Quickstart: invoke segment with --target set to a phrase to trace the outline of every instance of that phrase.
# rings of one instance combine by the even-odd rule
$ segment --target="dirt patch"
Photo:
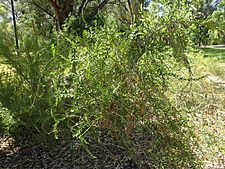
[[[215,161],[214,162],[210,162],[206,161],[205,164],[205,165],[204,169],[225,169],[225,155],[221,153],[219,153],[217,158],[213,160]]]
[[[208,79],[214,83],[220,86],[225,88],[225,80],[218,76],[212,75],[212,74],[208,76]]]

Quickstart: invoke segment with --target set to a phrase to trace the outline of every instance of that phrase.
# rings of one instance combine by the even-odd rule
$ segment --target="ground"
[[[25,140],[21,140],[21,142],[17,145],[13,144],[14,139],[10,138],[1,138],[0,157],[0,169],[4,169],[8,168],[12,169],[35,168],[41,168],[45,169],[49,168],[53,169],[81,169],[94,168],[98,169],[102,168],[107,169],[111,169],[115,168],[122,169],[137,169],[133,162],[126,158],[126,154],[123,148],[112,142],[109,137],[107,137],[108,141],[100,144],[92,142],[89,147],[89,152],[81,149],[79,141],[72,138],[56,143],[51,147],[46,146],[42,144],[37,145],[33,146]],[[89,154],[95,154],[95,157]]]

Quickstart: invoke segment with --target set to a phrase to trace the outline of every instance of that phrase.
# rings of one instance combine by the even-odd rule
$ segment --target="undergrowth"
[[[2,123],[10,123],[8,131],[15,136],[29,134],[35,139],[41,135],[46,141],[48,137],[59,139],[60,134],[69,135],[78,138],[84,147],[89,144],[88,137],[99,141],[100,130],[106,130],[120,146],[124,148],[129,158],[133,160],[135,164],[141,168],[199,168],[201,161],[199,157],[201,150],[201,145],[207,135],[205,130],[212,129],[210,124],[202,126],[203,121],[213,119],[218,109],[220,110],[221,96],[215,94],[216,90],[199,72],[195,59],[188,61],[188,53],[196,57],[196,52],[190,52],[188,35],[185,29],[185,24],[189,24],[187,18],[180,18],[172,18],[173,13],[165,12],[164,17],[156,16],[150,13],[143,16],[142,20],[123,32],[112,21],[100,29],[92,28],[83,32],[82,36],[66,31],[54,34],[51,39],[43,39],[34,35],[24,35],[19,52],[5,46],[2,40],[0,44],[4,49],[1,54],[4,58],[4,64],[9,65],[10,75],[5,71],[1,71],[0,89],[1,93],[0,100],[4,109],[10,112],[13,123],[4,121]],[[206,145],[214,144],[218,137],[213,137]]]

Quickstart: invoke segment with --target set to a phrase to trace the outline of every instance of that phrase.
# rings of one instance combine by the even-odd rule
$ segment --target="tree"
[[[211,33],[211,39],[217,43],[225,43],[225,9],[225,1],[223,0],[221,0],[219,4],[218,5],[217,10],[215,10],[211,16],[209,18],[207,22],[209,29],[210,27]]]
[[[39,1],[35,0],[30,1],[28,0],[21,0],[17,2],[19,7],[20,13],[19,11],[20,16],[25,14],[30,13],[31,10],[35,12],[36,16],[40,17],[44,20],[43,16],[46,18],[52,18],[52,22],[53,21],[57,23],[57,29],[63,29],[63,25],[70,15],[73,15],[77,17],[89,16],[95,16],[100,11],[108,4],[109,0],[100,1],[98,0],[93,1],[87,0],[81,0],[77,1],[73,0],[43,0]],[[28,10],[23,10],[26,9]]]
[[[192,38],[195,44],[199,46],[203,45],[201,44],[206,45],[207,43],[211,43],[208,41],[210,40],[209,33],[210,28],[208,22],[209,18],[212,16],[213,12],[217,10],[220,0],[199,0],[192,2],[192,4],[193,8],[192,9],[193,20],[192,31]]]
[[[134,21],[137,20],[143,6],[144,6],[145,2],[144,0],[85,0],[77,0],[79,1],[71,0],[41,0],[39,1],[35,0],[29,1],[31,0],[18,0],[17,3],[18,9],[17,7],[19,18],[24,16],[22,15],[28,15],[33,12],[35,13],[34,19],[40,24],[38,24],[40,28],[44,25],[55,25],[53,24],[55,21],[57,30],[62,30],[65,22],[71,15],[74,16],[74,22],[77,28],[79,27],[83,27],[82,25],[88,24],[94,20],[96,20],[99,14],[108,14],[116,16],[118,20],[119,20],[123,23],[130,24]]]

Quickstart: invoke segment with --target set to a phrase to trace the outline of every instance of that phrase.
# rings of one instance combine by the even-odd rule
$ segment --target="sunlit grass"
[[[206,57],[202,54],[206,51],[200,52],[198,50],[188,54],[192,70],[193,75],[193,79],[200,79],[198,80],[186,81],[182,81],[175,79],[173,86],[174,88],[170,90],[174,92],[171,96],[172,99],[175,99],[177,104],[187,108],[187,111],[195,112],[195,115],[189,117],[192,125],[195,130],[195,134],[198,136],[199,140],[201,153],[199,153],[200,156],[203,155],[201,158],[207,161],[215,162],[216,163],[219,158],[217,154],[221,154],[225,155],[225,131],[224,120],[225,97],[224,99],[225,93],[224,86],[217,82],[210,79],[209,77],[223,79],[225,74],[225,70],[223,66],[225,61],[217,58],[222,53],[216,53],[218,54],[211,57]],[[214,50],[209,50],[208,53],[212,55]],[[179,76],[185,75],[181,70]],[[222,52],[225,51],[225,49],[221,49]]]
[[[223,79],[225,79],[225,48],[223,47],[216,48],[216,47],[214,48],[202,48],[201,50],[203,55],[205,59],[209,59],[207,66],[209,72],[215,76],[219,77]]]
[[[202,67],[197,65],[201,65],[201,64],[204,60],[204,65],[205,69],[203,70],[205,71],[212,77],[220,80],[212,81],[211,79],[211,83],[213,86],[213,90],[206,90],[207,98],[209,97],[210,93],[216,101],[213,105],[218,105],[218,108],[216,112],[212,110],[213,114],[210,115],[210,116],[214,116],[214,120],[211,121],[212,125],[205,127],[204,128],[208,131],[212,131],[217,137],[217,143],[213,146],[216,150],[218,147],[217,153],[219,152],[223,154],[224,156],[225,152],[225,139],[224,141],[225,130],[224,121],[225,121],[224,117],[225,113],[224,111],[225,105],[225,97],[224,99],[225,94],[224,85],[220,85],[225,83],[225,48],[223,47],[219,47],[211,48],[213,47],[209,48],[202,48],[201,51],[204,57],[201,62],[197,63],[196,68],[197,67]],[[206,83],[203,83],[205,90],[206,88]],[[209,120],[209,114],[207,116],[206,120]],[[202,69],[198,71],[199,73]],[[211,112],[207,111],[207,113]],[[212,109],[211,107],[209,110]],[[220,83],[217,82],[220,81]]]
[[[220,47],[216,48],[217,47],[213,48],[202,48],[201,50],[204,56],[205,57],[214,58],[220,60],[224,60],[225,62],[225,47]]]

